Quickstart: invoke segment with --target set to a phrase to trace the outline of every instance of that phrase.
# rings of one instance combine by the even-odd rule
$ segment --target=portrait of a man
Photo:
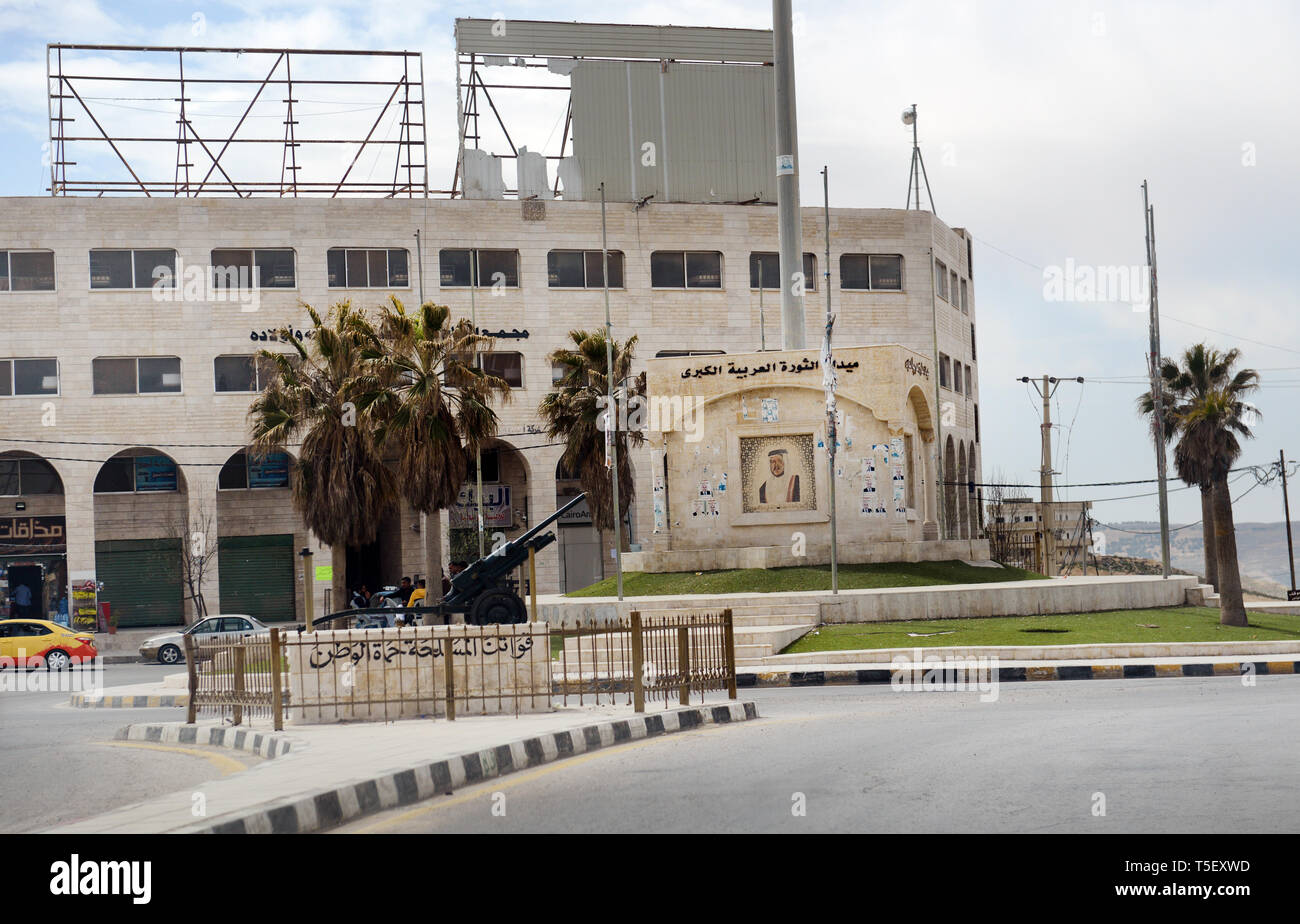
[[[782,503],[798,503],[800,499],[800,487],[799,476],[788,471],[786,460],[788,449],[773,449],[768,452],[767,459],[770,475],[759,485],[759,504]]]
[[[813,440],[812,434],[792,434],[788,435],[741,438],[741,460],[744,513],[816,509],[812,464]]]

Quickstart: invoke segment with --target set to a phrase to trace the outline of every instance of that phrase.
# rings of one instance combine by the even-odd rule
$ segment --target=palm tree
[[[304,306],[312,322],[313,334],[304,344],[289,338],[297,356],[263,350],[258,357],[272,364],[273,375],[248,411],[254,453],[262,454],[301,442],[290,470],[291,499],[294,507],[313,534],[332,547],[334,607],[346,607],[346,556],[348,547],[373,542],[383,517],[395,509],[398,497],[396,475],[383,461],[374,431],[358,410],[359,385],[369,373],[370,362],[364,355],[367,326],[363,315],[345,301],[334,306],[327,324],[313,307]]]
[[[375,424],[375,441],[395,468],[400,493],[414,509],[429,516],[425,550],[429,603],[441,599],[441,537],[437,513],[455,503],[467,476],[466,450],[473,454],[495,435],[498,419],[492,405],[494,399],[509,401],[510,387],[503,379],[485,373],[472,359],[473,353],[492,349],[492,339],[475,334],[468,319],[450,325],[450,308],[427,302],[411,314],[394,295],[375,326],[361,324],[365,358],[374,364],[358,382],[358,406]]]
[[[1185,349],[1180,365],[1169,357],[1162,360],[1160,372],[1168,410],[1164,419],[1165,441],[1170,442],[1176,434],[1178,414],[1188,403],[1199,399],[1226,381],[1230,367],[1239,357],[1238,351],[1222,354],[1201,343]],[[1201,495],[1203,544],[1206,581],[1218,591],[1218,566],[1213,507],[1213,485],[1208,470],[1188,447],[1184,448],[1180,443],[1175,450],[1175,468],[1181,480],[1190,486],[1198,487]],[[1154,428],[1154,401],[1148,392],[1138,398],[1139,412],[1152,418]]]
[[[1184,362],[1188,368],[1171,380],[1178,400],[1168,411],[1172,426],[1178,437],[1174,460],[1181,476],[1190,483],[1199,484],[1202,480],[1210,482],[1214,544],[1216,548],[1222,625],[1247,626],[1238,564],[1231,496],[1227,476],[1242,453],[1238,435],[1249,438],[1253,435],[1245,418],[1258,414],[1243,399],[1258,388],[1259,375],[1254,369],[1232,370],[1241,356],[1237,349],[1221,353],[1200,344],[1185,351]],[[1194,360],[1199,373],[1192,370]],[[1191,381],[1199,375],[1200,382]]]
[[[609,380],[605,333],[601,331],[573,330],[568,334],[573,347],[556,349],[549,357],[552,363],[563,367],[563,373],[539,406],[539,412],[547,424],[549,437],[563,439],[566,446],[560,462],[568,470],[576,473],[584,492],[596,526],[602,533],[614,529],[613,491],[612,480],[606,461],[605,405]],[[615,340],[610,343],[613,360],[613,385],[619,390],[618,403],[625,409],[633,399],[644,402],[646,382],[644,372],[632,377],[631,370],[638,337],[634,334],[621,344]],[[623,427],[618,414],[610,414],[613,438],[617,444],[618,467],[619,519],[625,517],[634,497],[635,488],[629,456],[629,446],[640,446],[644,441],[643,430]]]

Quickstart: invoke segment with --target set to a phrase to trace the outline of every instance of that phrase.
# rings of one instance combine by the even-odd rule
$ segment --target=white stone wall
[[[192,506],[203,496],[213,503],[219,466],[246,441],[249,394],[215,394],[212,359],[220,354],[249,354],[268,343],[251,341],[249,332],[308,326],[300,301],[322,309],[346,296],[363,305],[379,305],[389,290],[327,288],[326,251],[332,247],[401,247],[410,251],[410,286],[394,293],[410,304],[418,303],[421,280],[413,233],[422,231],[424,296],[467,316],[472,308],[469,289],[440,287],[438,253],[444,246],[516,249],[520,252],[519,289],[476,291],[473,306],[480,328],[528,330],[529,338],[502,341],[499,347],[524,353],[524,384],[500,410],[502,440],[522,450],[529,466],[526,493],[533,523],[554,509],[554,470],[560,449],[547,446],[535,408],[552,383],[548,353],[565,343],[569,329],[597,329],[605,322],[602,291],[548,288],[547,253],[554,248],[600,249],[599,203],[550,201],[543,221],[523,221],[518,201],[412,200],[203,199],[35,197],[0,199],[0,249],[50,249],[55,253],[56,292],[0,292],[0,357],[56,357],[60,360],[59,397],[0,397],[0,449],[26,449],[48,458],[65,480],[69,575],[93,572],[95,538],[122,538],[121,519],[99,521],[91,489],[99,464],[120,448],[158,448],[178,461]],[[611,203],[608,208],[609,247],[625,253],[625,288],[610,291],[610,309],[616,338],[638,334],[641,360],[667,349],[755,350],[759,345],[759,292],[749,289],[749,253],[777,250],[776,209],[764,206]],[[923,211],[832,209],[832,302],[837,346],[895,342],[933,358],[937,350],[972,366],[970,326],[975,320],[973,283],[969,283],[969,314],[934,298],[930,251],[969,280],[965,237]],[[208,266],[213,247],[292,247],[296,252],[297,288],[260,291],[258,305],[200,301],[154,301],[149,291],[115,292],[90,290],[89,250],[102,247],[175,248],[183,266]],[[184,392],[172,396],[94,396],[91,387],[91,360],[101,356],[179,356]],[[722,251],[724,287],[720,290],[653,290],[650,285],[650,253],[658,249]],[[899,253],[905,257],[903,292],[843,292],[838,284],[841,253]],[[825,242],[822,210],[804,211],[804,248],[817,255],[816,290],[805,298],[808,343],[820,343],[825,307]],[[633,453],[638,482],[633,531],[637,541],[648,541],[652,522],[648,447]],[[935,395],[954,402],[955,419],[939,436],[975,453],[972,397]],[[408,513],[401,516],[401,554],[395,574],[421,573],[423,534],[409,527],[419,519]],[[219,505],[231,529],[284,532],[279,512],[259,530],[232,497]],[[779,293],[763,292],[767,345],[779,348]],[[558,589],[558,557],[548,549],[537,560],[540,591]],[[133,536],[153,537],[147,520],[127,513]],[[329,562],[329,549],[312,542],[317,564]],[[208,607],[219,608],[214,563]]]
[[[550,645],[546,623],[502,626],[434,626],[403,629],[342,630],[286,635],[292,721],[310,724],[354,720],[382,720],[446,714],[446,643],[451,639],[453,699],[457,715],[529,713],[551,711]]]

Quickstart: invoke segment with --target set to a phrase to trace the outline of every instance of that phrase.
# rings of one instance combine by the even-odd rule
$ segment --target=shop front
[[[53,620],[68,625],[69,608],[66,592],[67,580],[65,521],[64,516],[16,516],[0,518],[0,618],[22,617]]]

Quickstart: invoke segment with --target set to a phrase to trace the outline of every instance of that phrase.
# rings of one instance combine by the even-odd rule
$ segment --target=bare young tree
[[[192,604],[193,622],[208,616],[202,589],[205,576],[216,555],[218,548],[215,515],[206,501],[199,501],[193,517],[183,510],[168,523],[168,536],[178,541],[180,546],[181,576],[186,592],[186,597]]]
[[[1012,539],[1013,525],[1007,521],[1007,506],[1008,490],[1005,486],[1007,479],[1002,469],[994,469],[991,474],[991,481],[984,491],[984,497],[987,509],[986,532],[989,543],[990,557],[995,561],[1007,565],[1012,557],[1013,545]]]

